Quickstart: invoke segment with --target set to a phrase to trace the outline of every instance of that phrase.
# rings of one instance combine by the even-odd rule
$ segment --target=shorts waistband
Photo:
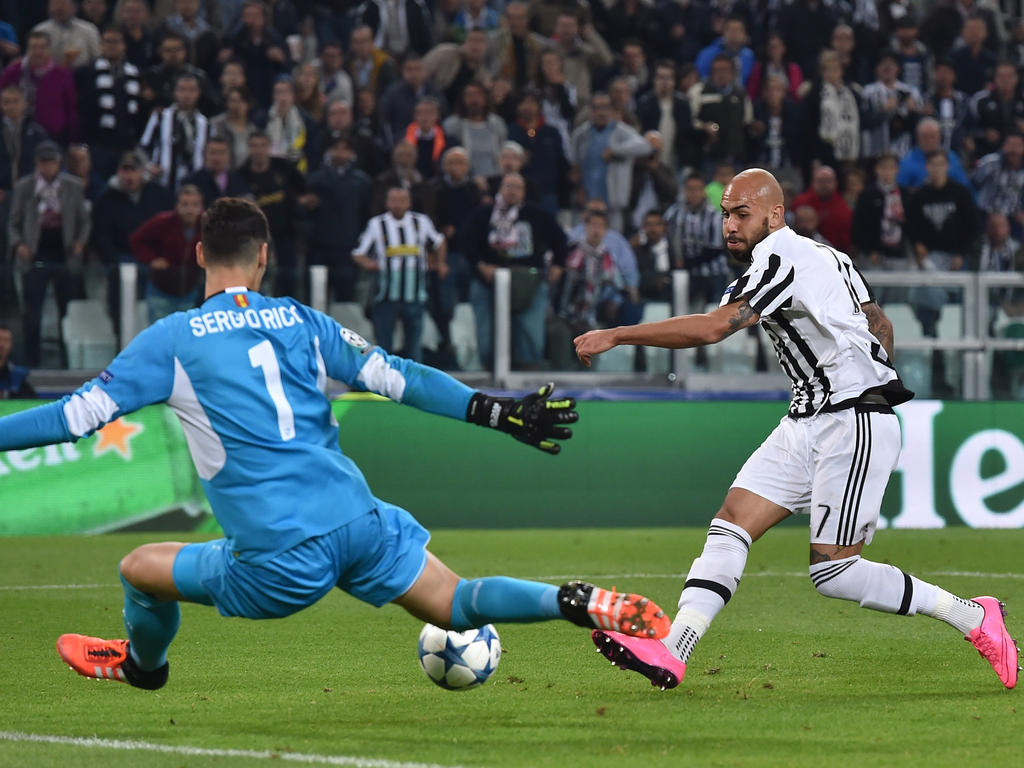
[[[857,413],[870,412],[894,413],[885,396],[877,392],[869,390],[858,397],[846,400],[839,403],[828,404],[821,409],[820,413],[833,413],[853,408]]]

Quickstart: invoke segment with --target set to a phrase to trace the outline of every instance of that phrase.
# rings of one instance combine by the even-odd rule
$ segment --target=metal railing
[[[997,338],[989,333],[996,311],[993,292],[998,289],[1024,289],[1024,275],[1004,272],[965,273],[908,271],[898,272],[875,271],[866,274],[873,288],[884,297],[885,289],[913,289],[927,286],[950,289],[959,292],[961,312],[962,323],[958,334],[929,338],[916,334],[896,333],[897,366],[901,352],[921,353],[934,350],[962,355],[961,390],[964,399],[976,400],[988,398],[992,352],[1024,351],[1024,338]],[[755,373],[751,359],[749,374],[710,373],[694,369],[694,350],[671,350],[666,368],[645,373],[592,371],[522,371],[514,369],[512,364],[511,275],[509,269],[497,269],[494,281],[494,365],[492,370],[482,372],[496,387],[526,388],[555,375],[561,385],[572,387],[630,386],[683,388],[690,390],[777,390],[787,388],[786,380],[778,373]],[[142,328],[135,301],[138,270],[136,264],[121,264],[119,272],[121,291],[120,321],[122,349]],[[330,307],[328,269],[324,266],[310,266],[310,306],[326,313]],[[689,274],[684,271],[673,271],[671,314],[678,315],[689,313]],[[482,374],[469,374],[477,381]]]

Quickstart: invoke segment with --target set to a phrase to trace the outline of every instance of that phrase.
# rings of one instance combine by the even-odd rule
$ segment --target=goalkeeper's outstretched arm
[[[381,348],[370,344],[357,334],[325,315],[311,311],[309,317],[322,327],[316,341],[323,356],[327,375],[358,390],[369,391],[427,412],[473,423],[506,432],[517,439],[551,454],[559,453],[560,447],[556,441],[569,439],[572,433],[568,425],[578,420],[573,398],[552,399],[553,385],[548,384],[522,399],[491,396],[474,390],[443,371],[387,352]]]
[[[170,396],[174,377],[174,366],[169,334],[162,321],[142,331],[107,367],[99,376],[85,383],[73,393],[55,401],[0,418],[0,451],[20,450],[57,443],[77,441],[119,417],[153,403],[165,401]]]

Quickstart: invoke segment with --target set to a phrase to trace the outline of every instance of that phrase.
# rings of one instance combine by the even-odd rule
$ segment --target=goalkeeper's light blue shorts
[[[328,533],[311,538],[259,565],[242,562],[233,555],[228,539],[189,544],[180,550],[173,565],[173,577],[176,588],[188,601],[215,606],[222,615],[259,619],[284,617],[315,603],[335,586],[363,601],[379,607],[401,596],[416,582],[426,565],[426,546],[431,535],[405,510],[378,500],[378,508]]]

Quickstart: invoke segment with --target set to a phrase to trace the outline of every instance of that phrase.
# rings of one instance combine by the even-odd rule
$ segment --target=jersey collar
[[[203,304],[217,296],[224,294],[232,294],[245,293],[250,290],[244,286],[232,286],[212,294],[204,299]]]

